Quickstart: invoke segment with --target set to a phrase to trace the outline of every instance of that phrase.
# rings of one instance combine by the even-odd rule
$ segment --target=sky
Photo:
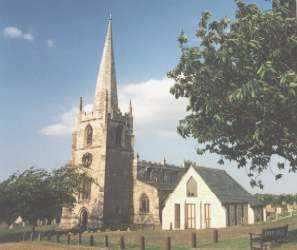
[[[33,166],[40,168],[52,169],[63,165],[69,161],[71,149],[71,132],[80,95],[84,97],[86,109],[90,108],[92,103],[108,17],[112,12],[114,42],[119,101],[122,111],[126,110],[130,98],[133,103],[136,141],[135,148],[142,159],[160,162],[165,156],[168,163],[181,164],[186,159],[192,160],[203,166],[222,168],[217,162],[219,158],[214,153],[198,157],[195,153],[196,144],[193,140],[181,138],[176,132],[177,123],[185,114],[186,100],[175,100],[168,92],[173,83],[165,74],[176,65],[180,55],[176,38],[183,29],[192,44],[198,43],[194,36],[201,13],[206,10],[213,12],[213,18],[234,17],[235,4],[233,0],[189,0],[185,1],[175,0],[90,0],[86,1],[64,0],[29,0],[25,1],[13,0],[0,0],[0,174],[0,181],[16,171]],[[265,186],[263,191],[250,187],[246,169],[237,170],[235,163],[226,162],[223,168],[250,192],[287,193],[297,192],[296,175],[287,175],[278,181],[274,181],[272,173],[267,171],[262,177]],[[263,0],[251,1],[266,9],[271,5]]]

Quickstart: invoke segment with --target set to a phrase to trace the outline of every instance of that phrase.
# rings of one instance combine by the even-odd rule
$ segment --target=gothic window
[[[85,228],[87,227],[88,221],[88,213],[86,209],[84,208],[83,208],[80,213],[80,218],[79,223],[80,227]]]
[[[187,181],[186,188],[187,196],[190,197],[197,197],[197,184],[193,177],[191,177],[188,182]]]
[[[122,125],[119,125],[116,130],[116,144],[117,146],[121,146],[122,140],[122,135],[123,129]]]
[[[92,162],[92,154],[90,153],[85,153],[82,158],[82,164],[83,166],[88,168],[88,166],[89,168]]]
[[[81,189],[79,193],[78,200],[81,201],[85,201],[90,199],[91,189],[91,181],[86,181],[88,180],[84,181],[83,182],[81,185]]]
[[[149,213],[149,200],[146,194],[142,194],[140,198],[140,205],[139,209],[140,213]]]
[[[162,169],[161,171],[160,182],[165,183],[165,171]]]
[[[171,172],[169,179],[168,177],[168,182],[173,183],[175,183],[177,178],[178,173],[174,172],[172,174]]]
[[[153,180],[154,182],[158,182],[159,178],[159,174],[157,170],[154,170],[153,173]]]
[[[91,125],[87,125],[85,129],[85,139],[86,145],[90,145],[92,144],[93,134],[93,130]]]
[[[152,170],[149,168],[148,168],[146,173],[145,180],[147,181],[151,181],[151,174]]]
[[[170,183],[170,177],[171,175],[169,173],[165,172],[164,175],[164,183]]]

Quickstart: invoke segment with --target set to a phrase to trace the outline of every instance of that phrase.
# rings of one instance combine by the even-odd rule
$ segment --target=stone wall
[[[122,115],[119,113],[118,115],[108,120],[108,131],[106,167],[105,178],[105,188],[104,211],[104,222],[107,224],[126,224],[130,223],[131,207],[132,200],[131,193],[133,182],[132,175],[133,153],[133,127],[131,117],[127,115]]]
[[[107,224],[113,224],[130,223],[130,213],[131,215],[130,207],[132,196],[131,198],[132,180],[131,168],[132,166],[132,154],[129,152],[124,152],[116,149],[112,149],[108,151],[105,189],[104,214],[104,222]]]
[[[136,179],[134,180],[133,195],[133,203],[134,211],[132,216],[132,220],[134,224],[144,224],[148,225],[151,224],[156,225],[160,225],[160,217],[159,210],[160,212],[159,203],[159,196],[157,188],[151,185],[145,183]],[[145,194],[149,199],[149,213],[141,213],[140,210],[140,199],[143,194]]]
[[[80,112],[78,115],[76,124],[73,135],[72,154],[72,160],[73,166],[83,166],[83,158],[85,154],[91,154],[91,163],[83,169],[88,172],[88,174],[94,178],[94,182],[91,186],[89,200],[78,200],[73,209],[65,208],[63,209],[61,221],[59,226],[62,228],[69,228],[77,226],[80,222],[80,214],[82,210],[86,210],[88,214],[88,226],[93,227],[100,227],[103,223],[103,213],[104,195],[105,179],[107,134],[106,123],[106,116],[95,112],[87,113]],[[85,135],[86,127],[91,125],[93,132],[92,139],[92,143],[89,145],[86,144]]]

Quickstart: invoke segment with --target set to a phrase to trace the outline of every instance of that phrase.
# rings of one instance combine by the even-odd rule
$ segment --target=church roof
[[[225,171],[223,170],[198,166],[192,166],[205,182],[211,190],[218,198],[223,204],[232,203],[248,203],[252,205],[252,206],[261,205],[261,204],[254,196],[249,193],[236,181]],[[169,164],[165,164],[147,161],[138,161],[138,179],[144,182],[154,186],[161,191],[168,191],[164,197],[165,200],[169,193],[173,191],[178,184],[183,175],[185,174],[188,168],[183,167],[179,167],[175,165]]]
[[[262,205],[254,196],[249,193],[224,170],[202,167],[198,166],[194,166],[194,168],[201,177],[212,191],[218,198],[223,204],[230,203],[248,203],[253,206],[258,205]]]
[[[157,187],[158,189],[165,190],[173,190],[185,172],[186,169],[181,167],[176,166],[176,165],[153,162],[149,161],[144,161],[144,160],[138,162],[137,170],[138,176],[137,176],[139,180]]]

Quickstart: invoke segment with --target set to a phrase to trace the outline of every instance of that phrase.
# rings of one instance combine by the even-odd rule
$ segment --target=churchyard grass
[[[7,242],[15,241],[20,240],[23,234],[26,233],[27,237],[29,237],[29,235],[32,231],[32,226],[28,226],[22,227],[18,226],[11,229],[4,228],[0,228],[0,243]],[[54,230],[56,226],[54,225],[45,225],[47,226],[42,226],[36,227],[36,230],[41,231],[43,231]]]
[[[282,244],[272,249],[290,250],[297,249],[297,216],[293,216],[293,217],[270,223],[265,223],[256,225],[232,227],[219,230],[219,243],[213,243],[213,229],[189,231],[191,230],[179,231],[162,231],[158,229],[154,230],[122,231],[110,231],[94,233],[95,247],[89,247],[91,233],[84,233],[82,236],[82,243],[79,249],[94,250],[105,249],[104,247],[105,235],[108,235],[110,245],[110,249],[119,249],[120,236],[124,236],[126,249],[131,250],[140,250],[140,237],[144,235],[146,244],[146,250],[161,250],[165,249],[166,237],[171,237],[172,250],[191,250],[191,233],[194,232],[197,234],[198,244],[198,249],[203,249],[207,250],[216,249],[232,250],[245,249],[249,249],[249,232],[260,232],[262,228],[277,227],[282,225],[289,224],[290,235],[288,243]],[[31,250],[43,249],[47,250],[58,249],[73,249],[78,248],[78,235],[72,235],[71,238],[70,246],[67,246],[67,236],[61,236],[59,244],[55,243],[57,237],[52,237],[51,242],[48,242],[46,238],[39,242],[38,241],[32,242],[10,243],[0,245],[0,250]]]

